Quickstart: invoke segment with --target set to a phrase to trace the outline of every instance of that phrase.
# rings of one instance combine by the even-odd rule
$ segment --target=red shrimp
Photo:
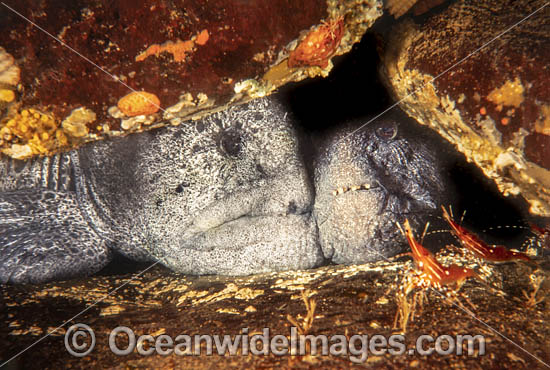
[[[475,277],[476,273],[471,269],[465,268],[454,264],[447,267],[442,265],[431,252],[422,246],[414,237],[408,218],[404,223],[404,230],[405,236],[411,248],[412,253],[411,253],[419,268],[422,272],[421,276],[427,283],[427,285],[434,286],[439,288],[443,285],[457,284],[460,287],[466,279],[471,277]]]
[[[493,263],[501,263],[520,260],[530,262],[532,261],[530,257],[524,253],[512,251],[501,245],[488,245],[475,234],[469,231],[454,221],[449,213],[444,206],[442,206],[443,216],[450,226],[453,232],[460,241],[462,245],[478,257]]]

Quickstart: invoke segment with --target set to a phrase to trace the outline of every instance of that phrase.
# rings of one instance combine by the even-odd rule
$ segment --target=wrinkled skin
[[[419,224],[423,214],[437,208],[443,187],[434,155],[423,145],[423,138],[408,132],[398,119],[385,119],[353,134],[336,133],[327,138],[327,144],[315,160],[314,186],[310,180],[300,152],[292,115],[272,98],[265,98],[183,125],[97,143],[54,157],[22,162],[1,158],[0,171],[0,282],[40,282],[90,274],[100,270],[112,259],[113,250],[137,261],[159,260],[168,267],[180,273],[242,275],[262,272],[315,267],[327,261],[339,263],[359,263],[392,255],[404,244],[394,223],[408,217]],[[333,196],[332,192],[338,187],[369,183],[372,189]]]
[[[323,149],[319,152],[314,168],[314,178],[316,194],[313,213],[318,225],[320,243],[325,257],[339,264],[349,264],[379,260],[397,254],[403,248],[403,239],[395,222],[401,223],[407,218],[417,226],[423,225],[427,218],[445,198],[441,164],[435,158],[436,152],[426,130],[415,127],[415,123],[398,112],[392,112],[360,129],[361,122],[331,134]],[[361,189],[334,194],[334,190],[362,185]]]

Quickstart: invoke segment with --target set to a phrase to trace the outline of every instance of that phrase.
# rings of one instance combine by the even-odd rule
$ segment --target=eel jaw
[[[269,180],[243,191],[234,192],[221,199],[212,202],[207,206],[196,212],[187,225],[179,230],[167,230],[161,244],[156,248],[159,253],[155,255],[165,265],[176,272],[196,275],[211,274],[234,275],[244,275],[293,269],[308,269],[319,265],[324,261],[318,241],[317,228],[311,217],[311,210],[313,199],[312,189],[306,176],[298,177],[301,173],[291,173],[294,181],[288,181],[287,177]]]
[[[319,238],[325,258],[329,259],[338,264],[354,264],[381,260],[392,256],[404,250],[406,244],[404,239],[395,224],[408,218],[415,224],[421,222],[432,207],[431,202],[425,202],[419,211],[412,211],[409,202],[389,193],[386,187],[378,181],[369,183],[363,182],[358,185],[341,186],[329,193],[319,194],[321,201],[315,203],[314,216],[318,222]]]
[[[335,196],[346,193],[346,192],[351,191],[369,190],[376,186],[370,185],[372,184],[364,183],[366,184],[356,185],[352,185],[348,187],[340,187],[336,189],[332,192],[332,195]]]

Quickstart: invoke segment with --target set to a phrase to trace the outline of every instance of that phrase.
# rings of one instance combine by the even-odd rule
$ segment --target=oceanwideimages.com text
[[[270,328],[265,328],[260,332],[250,333],[248,328],[243,328],[239,334],[229,335],[193,335],[181,334],[174,337],[164,334],[154,336],[150,334],[136,335],[131,328],[120,326],[111,331],[108,338],[109,349],[116,355],[125,356],[134,353],[144,356],[155,355],[197,356],[204,355],[266,355],[273,354],[278,356],[297,355],[347,356],[353,362],[360,363],[366,361],[369,355],[381,356],[387,353],[391,355],[415,354],[424,355],[458,355],[477,356],[485,354],[485,338],[481,335],[442,335],[435,337],[428,335],[420,335],[416,339],[414,348],[407,348],[405,336],[400,334],[385,336],[380,334],[371,336],[359,334],[351,335],[325,335],[299,334],[297,327],[290,327],[288,335],[272,335]],[[65,336],[65,346],[73,356],[84,356],[90,353],[95,345],[95,335],[89,325],[77,324],[70,327]]]

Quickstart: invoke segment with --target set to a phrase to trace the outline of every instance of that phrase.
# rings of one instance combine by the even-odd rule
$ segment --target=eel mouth
[[[319,241],[325,258],[329,259],[338,264],[352,264],[376,261],[388,258],[403,251],[406,246],[406,242],[395,223],[402,222],[406,217],[414,222],[422,220],[426,216],[425,212],[416,212],[413,200],[404,199],[396,194],[392,194],[380,181],[375,180],[355,183],[319,193],[314,208],[314,215],[318,225]]]
[[[219,229],[238,220],[265,217],[296,215],[310,215],[313,202],[313,194],[304,176],[301,183],[290,187],[286,186],[288,179],[278,179],[265,184],[242,191],[233,193],[213,202],[195,215],[185,232],[185,237],[192,237]]]
[[[229,194],[223,198],[212,202],[207,206],[194,214],[186,228],[176,235],[169,247],[169,255],[163,255],[163,262],[170,268],[182,273],[199,274],[246,275],[265,272],[305,269],[318,266],[324,261],[318,238],[316,223],[312,220],[311,211],[313,200],[313,192],[307,178],[297,173],[292,182],[285,178],[275,178],[258,186]]]
[[[163,254],[157,256],[164,265],[177,272],[195,275],[223,275],[238,276],[277,271],[300,270],[316,267],[322,264],[324,260],[318,241],[318,235],[316,227],[309,213],[301,214],[248,216],[244,215],[238,218],[226,221],[212,228],[200,232],[191,237],[173,244],[173,251],[162,250]]]
[[[375,188],[380,186],[382,186],[378,183],[373,184],[365,183],[364,184],[347,186],[336,188],[332,193],[333,196],[335,196],[343,194],[349,192],[363,191],[367,191]]]

